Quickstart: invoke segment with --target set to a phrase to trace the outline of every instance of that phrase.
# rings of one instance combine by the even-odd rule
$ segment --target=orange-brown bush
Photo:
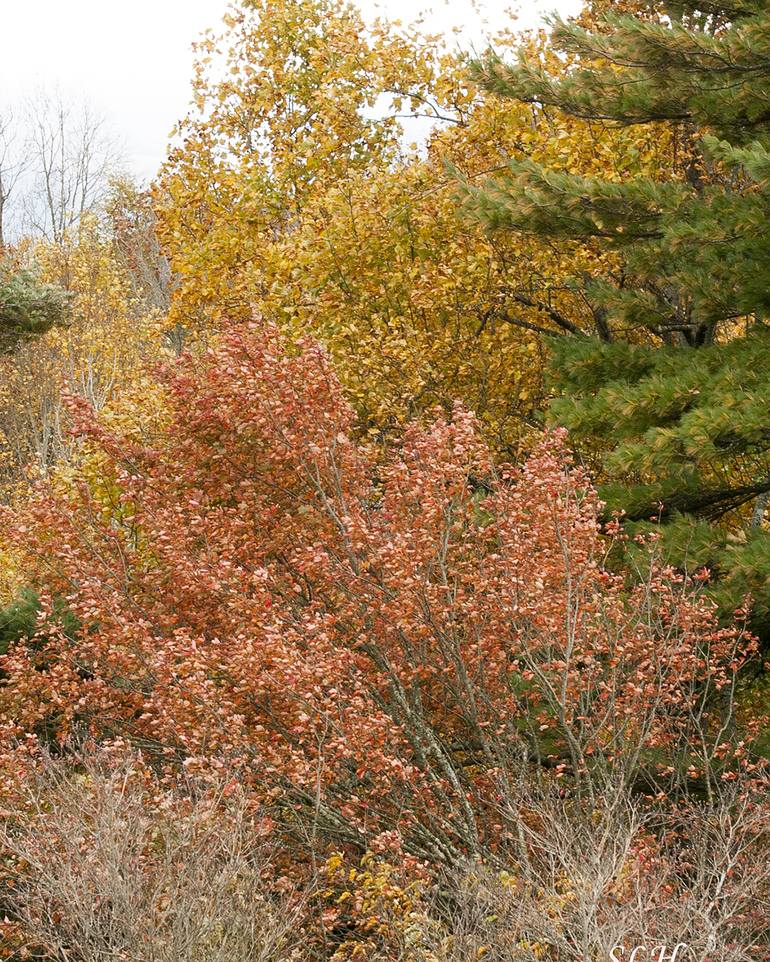
[[[155,753],[162,764],[196,770],[231,768],[290,830],[358,847],[402,845],[415,857],[433,862],[494,852],[518,831],[517,786],[523,779],[562,781],[569,792],[592,801],[608,785],[681,799],[697,793],[710,798],[724,781],[751,771],[751,730],[739,731],[734,710],[738,671],[753,642],[736,626],[720,626],[697,584],[651,565],[633,584],[603,564],[612,539],[602,531],[596,494],[582,471],[571,465],[562,435],[549,437],[520,471],[494,465],[469,413],[411,429],[402,448],[384,460],[353,438],[351,411],[322,351],[314,343],[289,351],[274,330],[258,326],[233,333],[201,359],[186,358],[165,370],[169,414],[149,446],[100,425],[80,400],[73,413],[99,464],[99,484],[80,483],[67,492],[43,491],[23,518],[8,519],[12,541],[35,570],[44,599],[59,596],[82,627],[74,641],[46,621],[43,635],[8,652],[0,710],[9,736],[43,732],[58,741],[83,728],[100,737],[119,734]]]

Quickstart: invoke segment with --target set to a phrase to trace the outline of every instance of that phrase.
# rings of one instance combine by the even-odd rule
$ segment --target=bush
[[[22,337],[42,334],[53,326],[65,323],[69,317],[70,295],[58,285],[40,282],[31,271],[20,271],[8,276],[0,269],[0,351],[10,351]]]

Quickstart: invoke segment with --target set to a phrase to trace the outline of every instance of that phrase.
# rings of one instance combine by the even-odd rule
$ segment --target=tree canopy
[[[576,333],[557,324],[553,343],[554,416],[598,454],[610,508],[623,509],[635,522],[659,518],[675,560],[694,567],[707,562],[723,577],[724,601],[738,605],[749,585],[758,592],[761,607],[767,608],[768,538],[761,525],[770,485],[770,437],[766,425],[767,296],[770,98],[768,94],[770,18],[763,3],[651,5],[645,17],[605,12],[591,27],[555,19],[551,38],[570,66],[558,73],[524,52],[510,66],[493,52],[475,64],[475,75],[484,88],[503,98],[622,128],[669,131],[679,155],[671,170],[626,178],[588,177],[561,167],[516,160],[484,186],[465,186],[465,207],[490,230],[589,242],[616,258],[611,271],[574,278],[573,285],[590,304],[594,321]]]

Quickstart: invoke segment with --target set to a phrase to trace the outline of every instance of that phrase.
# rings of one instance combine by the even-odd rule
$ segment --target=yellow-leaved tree
[[[575,172],[625,177],[651,170],[671,171],[677,163],[676,143],[655,128],[610,130],[527,105],[513,106],[481,95],[470,85],[464,59],[418,29],[382,22],[367,30],[355,9],[337,0],[260,0],[240,3],[222,37],[203,41],[194,82],[195,108],[182,124],[157,188],[160,234],[181,282],[171,309],[171,321],[205,334],[255,314],[279,321],[288,331],[311,332],[325,342],[360,415],[363,429],[378,437],[397,429],[407,417],[459,398],[479,414],[497,448],[513,455],[542,401],[542,332],[559,335],[579,317],[595,322],[569,279],[613,270],[612,258],[587,244],[552,245],[519,235],[489,237],[461,218],[454,190],[456,173],[479,179],[509,158],[527,158]],[[527,43],[534,55],[554,61],[545,33],[522,38],[508,30],[497,41],[502,48]],[[401,123],[402,115],[422,118],[423,143],[405,146],[415,122]]]
[[[458,398],[478,413],[498,450],[515,456],[543,400],[543,331],[552,337],[571,329],[576,316],[595,323],[570,278],[613,270],[613,259],[587,244],[554,245],[519,235],[489,237],[461,217],[455,192],[457,174],[480,179],[510,158],[527,158],[574,172],[625,177],[654,169],[665,173],[677,164],[676,143],[655,128],[610,130],[527,105],[512,106],[480,94],[470,83],[464,58],[418,28],[379,22],[368,30],[354,8],[337,0],[243,0],[226,22],[225,34],[203,40],[194,80],[194,109],[183,122],[156,189],[160,235],[180,280],[169,320],[202,336],[254,315],[278,321],[288,332],[312,332],[326,344],[367,432],[379,438],[397,430],[406,418]],[[500,48],[528,44],[533,55],[556,62],[543,33],[522,38],[509,30],[497,38]],[[418,126],[421,144],[407,146],[405,140]]]
[[[128,267],[121,259],[113,241],[94,217],[88,217],[59,243],[40,241],[27,251],[42,281],[56,284],[70,294],[68,323],[55,326],[39,337],[20,343],[13,352],[1,357],[2,381],[0,388],[0,483],[4,500],[26,490],[27,483],[69,462],[74,452],[61,393],[66,392],[85,398],[100,412],[119,399],[130,406],[139,400],[148,378],[148,362],[159,356],[163,346],[163,326],[160,313],[148,307],[133,287]]]

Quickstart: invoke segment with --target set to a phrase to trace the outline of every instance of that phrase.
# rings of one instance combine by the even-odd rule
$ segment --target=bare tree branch
[[[0,112],[0,253],[7,244],[7,224],[11,201],[16,192],[19,181],[28,167],[28,161],[22,146],[19,126],[11,109]]]
[[[61,243],[66,233],[82,219],[83,215],[95,209],[105,198],[111,177],[120,167],[119,151],[106,128],[104,120],[96,115],[86,103],[76,107],[66,104],[60,96],[39,93],[27,104],[27,124],[29,128],[29,160],[33,181],[25,199],[25,217],[27,229],[56,243]]]

